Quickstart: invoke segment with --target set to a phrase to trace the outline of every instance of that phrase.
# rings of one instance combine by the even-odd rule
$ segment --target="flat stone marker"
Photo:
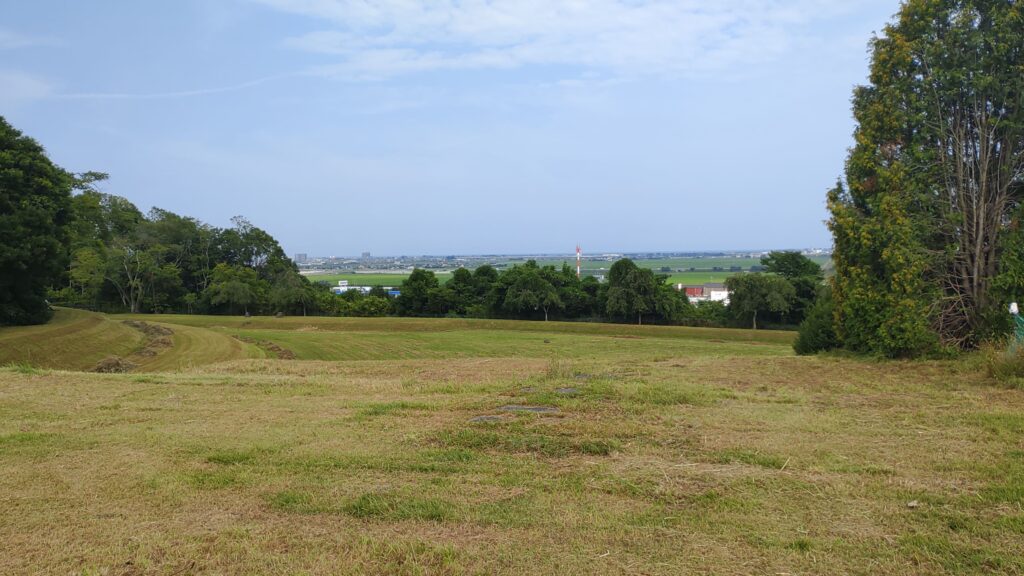
[[[556,388],[555,391],[556,394],[571,395],[579,393],[579,389],[572,387],[567,387],[563,388]]]
[[[482,415],[470,419],[469,422],[474,423],[500,422],[504,420],[503,416],[497,415]]]
[[[542,413],[555,413],[559,411],[558,409],[553,407],[537,406],[511,405],[506,405],[499,408],[499,410],[510,412],[519,412]]]

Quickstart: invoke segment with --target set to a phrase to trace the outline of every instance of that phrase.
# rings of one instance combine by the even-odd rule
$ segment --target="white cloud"
[[[316,69],[321,73],[353,77],[386,77],[404,73],[440,70],[517,68],[531,66],[567,66],[619,76],[657,74],[697,74],[764,62],[778,57],[800,44],[805,25],[850,9],[848,0],[442,0],[425,3],[413,0],[251,0],[277,9],[331,23],[323,29],[286,40],[287,47],[338,57],[338,62]]]

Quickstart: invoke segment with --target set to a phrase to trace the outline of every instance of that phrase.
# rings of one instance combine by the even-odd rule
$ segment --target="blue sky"
[[[144,210],[156,206],[222,226],[239,213],[276,236],[287,251],[322,255],[571,252],[579,241],[587,251],[676,251],[829,246],[824,194],[840,175],[853,128],[849,107],[851,89],[867,77],[869,38],[899,9],[896,0],[458,0],[419,3],[406,0],[102,0],[88,2],[0,0],[0,115],[43,144],[54,161],[72,171],[99,170],[112,174],[103,190],[127,197]]]

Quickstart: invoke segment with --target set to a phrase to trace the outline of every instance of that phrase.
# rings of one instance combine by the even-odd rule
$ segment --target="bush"
[[[838,348],[840,344],[834,326],[834,303],[830,289],[822,288],[799,328],[799,334],[793,346],[798,355],[809,355]]]
[[[1002,339],[990,341],[982,345],[981,352],[987,372],[993,378],[1001,382],[1010,382],[1018,378],[1024,378],[1024,346],[1017,344],[1014,339],[1011,337]]]

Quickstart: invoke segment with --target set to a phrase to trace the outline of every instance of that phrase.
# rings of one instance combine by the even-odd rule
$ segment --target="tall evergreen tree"
[[[917,355],[938,345],[974,346],[993,311],[1004,307],[993,287],[1000,272],[1000,258],[1007,234],[1019,234],[1019,227],[1010,226],[1024,191],[1024,3],[983,0],[908,0],[882,36],[873,40],[870,83],[855,90],[853,107],[858,126],[846,170],[846,186],[840,183],[829,193],[830,227],[834,234],[836,275],[833,282],[837,334],[847,348],[896,356]]]

